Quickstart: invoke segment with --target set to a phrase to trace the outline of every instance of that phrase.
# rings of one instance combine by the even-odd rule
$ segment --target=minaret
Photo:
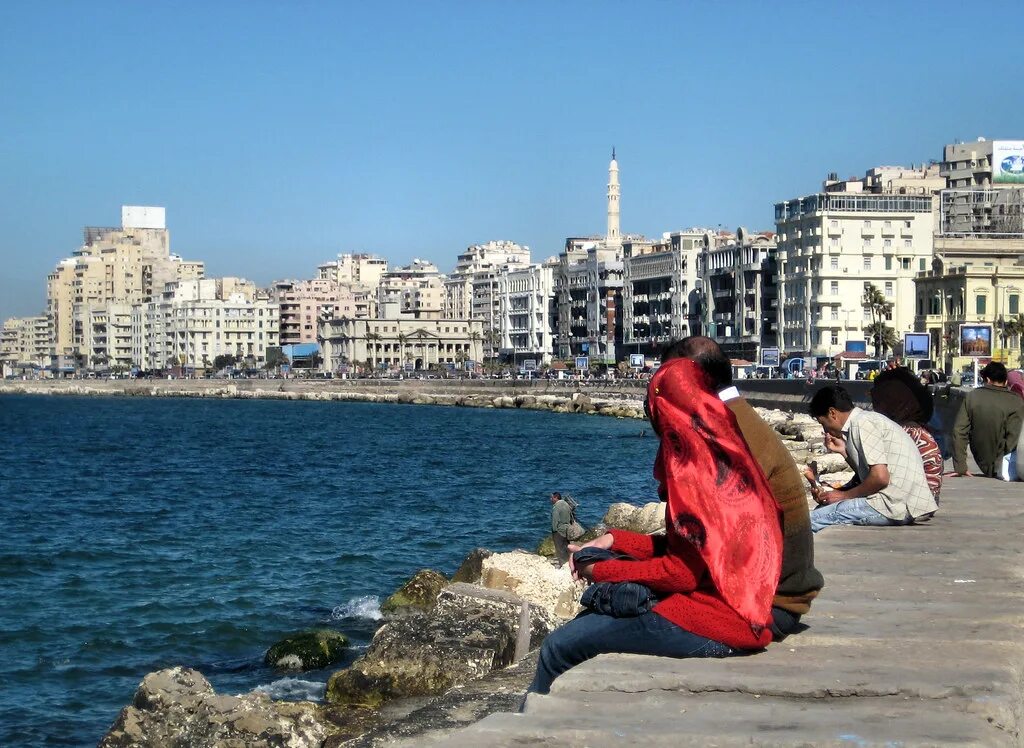
[[[607,211],[607,226],[606,243],[610,246],[621,246],[620,221],[620,209],[619,200],[620,192],[618,170],[614,147],[613,146],[612,157],[609,167],[609,178],[607,198],[608,202]]]

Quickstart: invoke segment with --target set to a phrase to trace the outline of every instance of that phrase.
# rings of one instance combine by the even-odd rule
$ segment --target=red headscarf
[[[781,570],[782,537],[779,510],[764,475],[739,432],[734,416],[713,390],[707,377],[692,360],[679,358],[665,362],[651,380],[647,394],[650,420],[661,440],[654,473],[666,503],[666,524],[676,531],[669,533],[669,542],[689,542],[699,550],[720,597],[759,634],[771,619],[770,609]]]

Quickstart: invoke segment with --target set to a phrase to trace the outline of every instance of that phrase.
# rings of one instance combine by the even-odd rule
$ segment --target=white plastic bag
[[[1002,458],[999,470],[999,477],[1004,481],[1018,481],[1018,450],[1015,450]]]

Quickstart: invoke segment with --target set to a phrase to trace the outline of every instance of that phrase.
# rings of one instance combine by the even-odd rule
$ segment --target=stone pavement
[[[816,561],[828,585],[804,620],[808,629],[756,655],[722,660],[683,660],[623,655],[605,655],[571,670],[556,681],[549,696],[530,696],[524,714],[496,713],[466,728],[418,736],[406,745],[444,745],[452,748],[520,746],[827,746],[1024,745],[1024,557],[1021,534],[1024,529],[1024,485],[977,478],[946,479],[940,513],[927,525],[889,528],[831,528],[816,536]]]

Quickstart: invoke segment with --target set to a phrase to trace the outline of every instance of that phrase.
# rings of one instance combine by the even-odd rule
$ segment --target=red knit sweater
[[[757,637],[746,622],[722,600],[714,587],[706,566],[698,551],[687,543],[673,543],[677,553],[666,553],[668,546],[665,536],[653,536],[612,528],[614,542],[611,550],[631,555],[635,560],[616,560],[596,562],[591,570],[594,582],[614,582],[629,581],[645,584],[663,598],[652,610],[690,632],[725,644],[736,649],[761,649],[771,642],[770,620]]]

